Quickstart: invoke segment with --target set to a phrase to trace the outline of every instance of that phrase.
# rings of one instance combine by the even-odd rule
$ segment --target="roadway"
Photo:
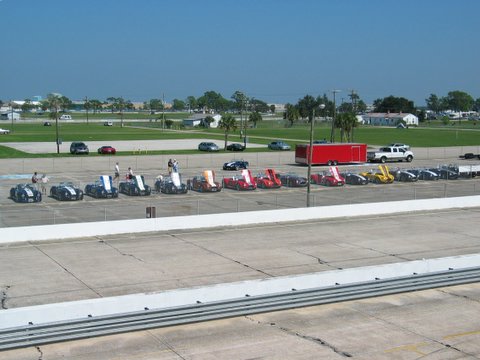
[[[480,237],[475,226],[480,220],[480,208],[443,211],[298,223],[291,223],[202,231],[181,231],[93,237],[25,244],[9,244],[0,247],[0,292],[2,308],[8,308],[126,294],[179,288],[355,267],[476,253],[480,253]],[[348,357],[363,359],[480,359],[480,284],[472,284],[349,302],[193,324],[2,352],[0,359],[255,359],[338,359]],[[353,201],[354,192],[365,191],[361,198],[378,200],[381,194],[385,194],[385,200],[401,198],[402,189],[412,195],[412,184],[395,184],[378,187],[372,184],[364,187],[347,187],[343,189],[313,188],[328,203],[335,203],[342,193],[347,201]],[[102,164],[92,162],[78,170],[74,164],[67,164],[61,172],[49,172],[59,177],[83,180],[97,174]],[[269,166],[306,171],[281,157],[292,154],[268,153],[273,158],[252,157],[255,167]],[[239,196],[250,198],[249,206],[257,210],[263,192],[241,194],[226,190],[219,194],[197,194],[203,197],[221,195],[232,202]],[[478,179],[448,182],[448,189],[478,188]],[[286,206],[295,199],[303,202],[305,190],[279,189],[287,195]],[[166,161],[149,163],[142,158],[142,168],[154,176]],[[198,172],[207,161],[223,162],[207,155],[201,164],[191,161],[185,171]],[[142,209],[149,200],[121,197],[114,205],[119,208],[131,201],[139,201]],[[80,214],[95,211],[96,201],[87,199],[82,204]],[[10,200],[1,199],[2,220],[6,209],[10,209]],[[60,203],[47,198],[41,206],[58,207]],[[40,207],[12,204],[19,212],[32,207],[39,211]],[[167,201],[166,207],[173,207],[167,195],[158,195],[158,201]],[[429,184],[425,182],[414,186],[438,186],[447,182]],[[5,161],[4,168],[23,166]],[[54,167],[50,160],[36,166]],[[178,207],[186,199],[176,199]],[[451,159],[437,158],[447,163]],[[133,159],[121,158],[121,162]]]

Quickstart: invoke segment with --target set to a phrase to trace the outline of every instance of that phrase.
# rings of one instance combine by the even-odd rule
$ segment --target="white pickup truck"
[[[387,147],[383,147],[378,150],[373,152],[367,152],[367,160],[370,162],[379,162],[384,163],[388,161],[402,161],[404,160],[408,162],[412,161],[414,157],[413,152],[403,147],[389,146]]]

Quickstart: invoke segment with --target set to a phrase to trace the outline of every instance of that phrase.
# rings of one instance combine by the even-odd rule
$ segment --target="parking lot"
[[[190,155],[147,155],[91,157],[81,155],[67,158],[0,160],[4,174],[0,183],[0,193],[4,194],[0,199],[0,225],[4,227],[143,218],[147,216],[147,207],[154,207],[156,217],[250,211],[302,207],[306,205],[307,192],[305,188],[258,189],[254,191],[239,191],[224,189],[218,193],[200,193],[191,191],[183,195],[152,194],[146,197],[130,197],[122,194],[116,199],[97,199],[87,196],[81,201],[64,202],[45,195],[41,203],[29,204],[18,204],[8,198],[10,188],[18,183],[29,182],[33,172],[46,173],[50,179],[49,186],[65,181],[70,181],[82,188],[98,179],[100,175],[113,175],[114,164],[119,161],[122,181],[128,167],[132,167],[135,173],[144,176],[146,184],[153,187],[156,176],[167,173],[167,162],[171,156],[179,161],[183,182],[207,169],[214,169],[218,182],[238,172],[221,170],[223,163],[235,159],[249,160],[251,172],[254,176],[270,167],[281,173],[294,173],[306,177],[307,167],[294,164],[294,151],[274,151],[262,153],[202,153]],[[316,185],[311,185],[311,204],[317,206],[400,200],[476,195],[480,193],[480,184],[478,178],[457,180],[419,181],[415,183],[371,184],[360,186],[347,185],[339,188],[333,188]],[[458,154],[476,149],[448,149],[415,149],[417,156],[413,163],[389,163],[390,168],[428,167],[451,163],[476,164],[480,161],[458,160]],[[378,168],[377,164],[340,166],[340,171],[351,170],[356,172]],[[312,173],[327,170],[326,166],[313,166]]]

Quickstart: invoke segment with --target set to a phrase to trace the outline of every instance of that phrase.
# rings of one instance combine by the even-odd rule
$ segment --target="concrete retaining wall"
[[[0,228],[0,244],[16,242],[39,241],[57,239],[66,239],[82,237],[161,231],[196,229],[215,227],[236,226],[263,224],[281,222],[321,220],[343,217],[369,216],[419,211],[444,210],[442,209],[480,207],[480,196],[446,198],[358,204],[303,208],[258,211],[234,213],[214,214],[147,219],[124,220],[100,222],[32,226],[5,228]]]

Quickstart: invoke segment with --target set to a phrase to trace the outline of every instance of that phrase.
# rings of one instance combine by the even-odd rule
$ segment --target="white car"
[[[111,121],[106,121],[105,123],[104,121],[104,126],[113,126],[113,122]]]
[[[4,134],[5,135],[10,133],[10,130],[6,129],[0,128],[0,134]]]

